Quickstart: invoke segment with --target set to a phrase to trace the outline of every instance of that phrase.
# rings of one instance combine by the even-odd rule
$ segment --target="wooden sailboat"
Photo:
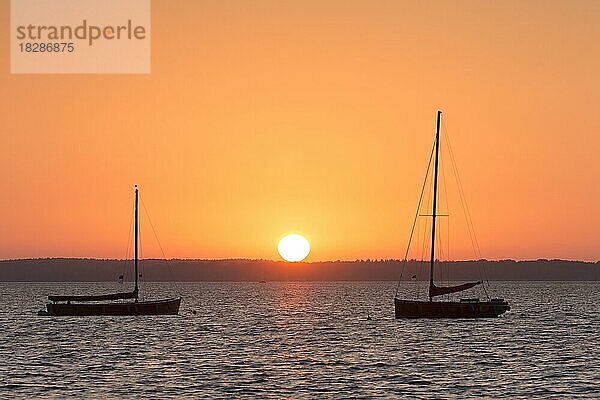
[[[442,112],[438,111],[437,115],[435,145],[434,177],[433,188],[432,231],[430,260],[428,301],[400,299],[397,291],[394,301],[396,318],[479,318],[496,317],[511,309],[508,302],[503,299],[491,299],[484,301],[477,299],[466,299],[458,301],[434,301],[435,297],[464,291],[483,283],[481,281],[466,283],[454,286],[437,286],[434,282],[436,223],[438,180],[441,116]]]
[[[105,315],[121,316],[134,315],[173,315],[178,314],[181,301],[181,297],[162,300],[148,301],[139,301],[138,270],[139,221],[138,210],[138,188],[135,184],[134,251],[134,260],[135,278],[134,291],[101,295],[73,295],[69,296],[55,295],[48,296],[49,301],[46,306],[47,311],[40,311],[41,315],[62,316],[82,316]],[[131,301],[117,301],[119,300],[133,300]]]

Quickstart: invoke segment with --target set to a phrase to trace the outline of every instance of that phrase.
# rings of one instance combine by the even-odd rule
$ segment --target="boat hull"
[[[403,300],[394,298],[396,319],[403,318],[461,318],[492,318],[496,317],[511,309],[507,302],[501,299],[496,299],[488,301],[465,301],[455,302],[433,301],[421,301]]]
[[[181,298],[152,301],[128,302],[100,303],[47,303],[47,315],[54,316],[92,316],[97,315],[120,316],[143,315],[178,315]]]

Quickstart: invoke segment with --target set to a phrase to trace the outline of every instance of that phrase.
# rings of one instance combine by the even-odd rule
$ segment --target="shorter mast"
[[[135,247],[134,254],[135,252],[134,261],[134,272],[135,276],[134,281],[135,281],[134,292],[136,300],[137,302],[138,296],[138,237],[138,231],[139,227],[138,214],[138,188],[136,183],[135,188],[135,199],[134,216],[135,214],[134,221],[134,249]]]

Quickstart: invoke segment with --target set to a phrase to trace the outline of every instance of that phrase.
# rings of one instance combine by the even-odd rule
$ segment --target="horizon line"
[[[381,259],[329,260],[288,262],[284,260],[279,260],[256,258],[176,258],[157,258],[152,257],[148,258],[140,258],[139,261],[152,261],[156,260],[171,261],[210,261],[214,262],[233,261],[257,261],[290,264],[307,264],[330,263],[374,263],[397,262],[430,262],[429,260],[403,259],[397,259],[393,258],[387,259],[381,258]],[[491,259],[481,258],[479,259],[466,259],[444,260],[435,259],[438,262],[478,262],[482,261],[491,262],[500,262],[505,261],[522,262],[559,261],[566,262],[575,262],[595,264],[600,263],[600,260],[592,261],[556,258],[518,259],[505,258],[503,259]],[[50,260],[76,260],[99,261],[133,261],[133,259],[127,258],[108,258],[86,257],[26,257],[24,258],[14,258],[0,259],[0,262],[15,261]]]

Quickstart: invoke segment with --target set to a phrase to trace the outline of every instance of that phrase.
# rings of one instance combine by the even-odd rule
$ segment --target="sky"
[[[600,120],[596,109],[600,103],[599,1],[304,1],[300,2],[152,0],[152,62],[150,74],[10,75],[9,32],[9,0],[0,2],[0,122],[0,259],[35,257],[78,257],[125,258],[133,203],[133,185],[137,183],[167,258],[251,258],[278,259],[277,241],[287,233],[302,233],[312,244],[308,261],[403,258],[435,132],[435,111],[443,110],[443,128],[449,137],[483,257],[490,259],[550,259],[599,260],[600,214],[597,209],[600,196]],[[460,206],[448,199],[446,220],[450,252],[445,254],[452,259],[474,258],[468,232],[449,233],[464,217]],[[142,256],[157,257],[162,255],[142,212]]]

